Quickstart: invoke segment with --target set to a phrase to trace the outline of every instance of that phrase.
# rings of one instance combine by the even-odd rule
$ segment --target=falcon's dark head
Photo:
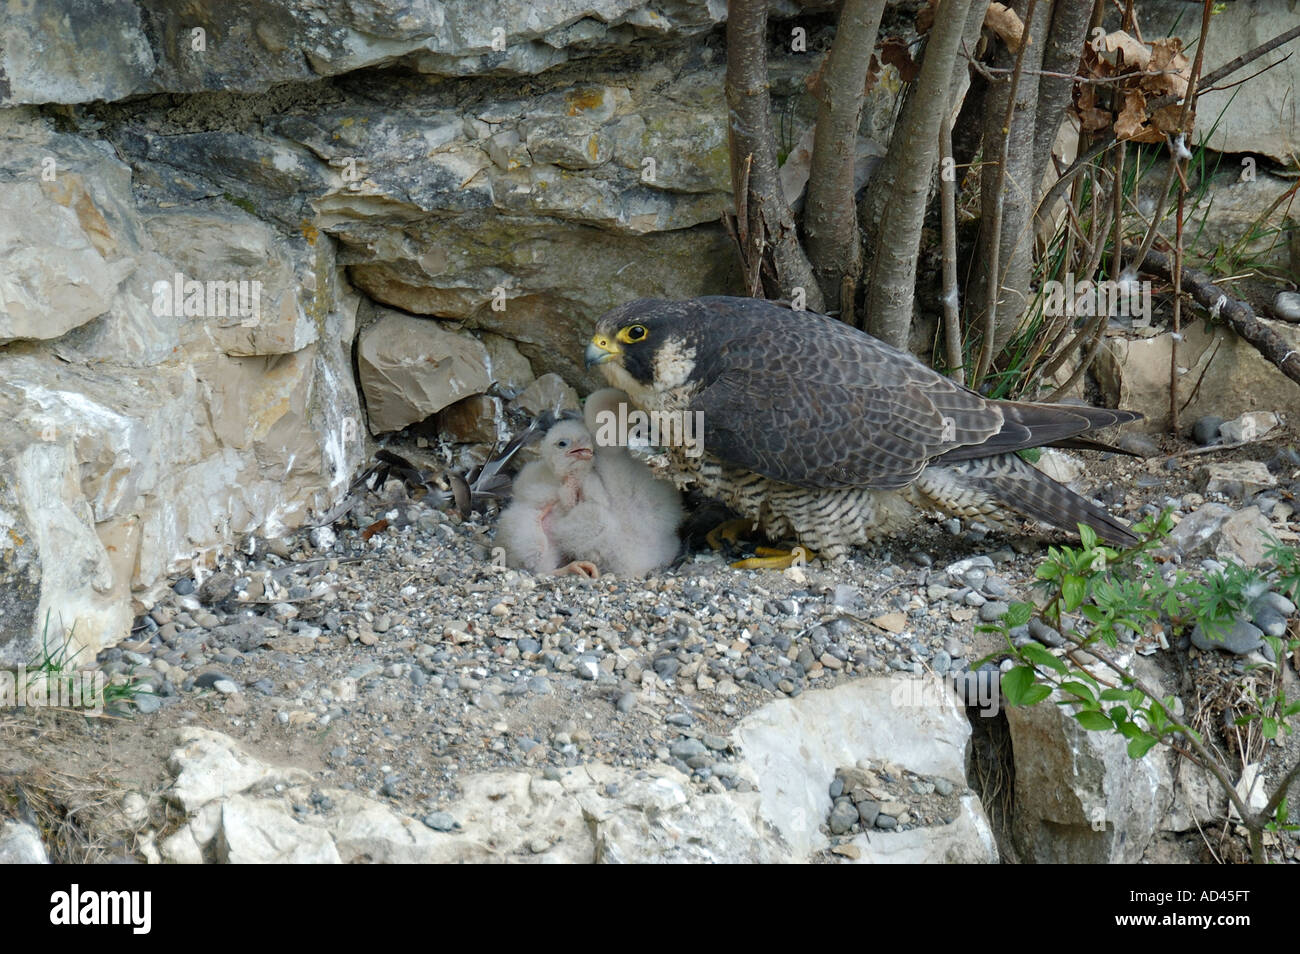
[[[688,321],[674,307],[676,303],[643,298],[618,308],[600,318],[585,351],[586,367],[598,367],[610,384],[625,391],[644,407],[650,392],[663,392],[686,384],[695,373],[697,346]]]

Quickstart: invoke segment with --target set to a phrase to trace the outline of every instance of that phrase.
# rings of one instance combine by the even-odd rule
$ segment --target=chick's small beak
[[[585,364],[588,369],[619,356],[622,353],[611,337],[601,334],[596,334],[588,344],[585,351]]]

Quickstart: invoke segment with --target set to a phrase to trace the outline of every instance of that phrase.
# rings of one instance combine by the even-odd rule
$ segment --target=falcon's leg
[[[737,518],[722,522],[709,531],[706,537],[706,541],[713,550],[722,550],[724,541],[734,545],[744,536],[755,532],[755,522],[745,518]]]
[[[595,564],[587,561],[573,561],[554,571],[555,575],[575,575],[585,577],[591,579],[598,579],[600,575],[598,568]]]
[[[760,546],[755,548],[756,557],[735,562],[730,565],[738,569],[769,569],[784,570],[795,565],[802,565],[813,559],[817,559],[817,554],[801,546],[796,546],[790,550]]]

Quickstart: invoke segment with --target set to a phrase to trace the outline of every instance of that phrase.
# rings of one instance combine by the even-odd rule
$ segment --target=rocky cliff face
[[[28,662],[42,642],[68,636],[90,652],[121,640],[163,577],[251,534],[276,537],[332,504],[362,461],[365,437],[449,408],[438,420],[464,437],[492,433],[482,420],[541,376],[539,394],[566,391],[548,372],[584,387],[580,340],[597,314],[629,298],[734,291],[734,256],[717,222],[729,193],[719,25],[726,12],[721,0],[566,0],[545,4],[370,0],[174,4],[124,0],[92,5],[55,0],[0,12],[0,590],[0,665]],[[365,326],[357,368],[373,405],[368,419],[358,394],[352,353]],[[416,386],[392,389],[414,363]],[[800,13],[799,4],[777,3],[776,16]]]
[[[0,630],[0,665],[29,661],[47,629],[93,651],[122,639],[165,575],[252,534],[278,536],[334,502],[361,462],[367,437],[431,415],[454,438],[479,441],[494,433],[493,414],[528,387],[524,407],[590,387],[577,355],[594,317],[627,299],[738,291],[735,255],[717,220],[730,203],[721,34],[724,0],[243,0],[176,5],[159,0],[47,0],[0,9]],[[773,0],[773,20],[808,28],[808,51],[772,57],[783,150],[794,150],[813,113],[803,82],[824,47],[827,3]],[[870,93],[863,128],[887,136],[899,85],[882,81]],[[1291,113],[1265,148],[1295,133]]]

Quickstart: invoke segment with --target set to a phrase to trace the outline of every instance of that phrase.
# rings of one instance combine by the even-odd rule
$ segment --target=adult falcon
[[[703,453],[686,446],[668,446],[669,473],[679,486],[694,485],[758,525],[771,540],[792,538],[827,558],[911,524],[920,508],[1003,525],[1015,514],[1072,531],[1083,522],[1108,544],[1131,545],[1138,542],[1128,528],[1101,508],[1044,475],[1015,452],[1036,446],[1105,447],[1085,436],[1098,429],[1139,419],[1135,412],[988,399],[929,368],[919,360],[837,320],[764,300],[717,296],[675,302],[641,298],[600,317],[586,351],[586,361],[642,409],[665,420],[702,411]]]

